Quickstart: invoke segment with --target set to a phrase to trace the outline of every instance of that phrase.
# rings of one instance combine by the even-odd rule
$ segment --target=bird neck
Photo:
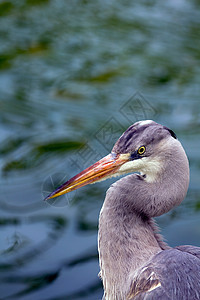
[[[133,278],[138,269],[148,262],[152,257],[163,249],[167,247],[163,241],[161,236],[157,233],[157,227],[152,219],[144,215],[140,215],[132,207],[125,203],[122,206],[122,203],[116,203],[116,197],[108,200],[106,199],[102,208],[99,221],[99,253],[101,273],[101,279],[102,277],[105,293],[105,300],[116,299],[124,299],[125,295],[127,295],[131,279]]]
[[[159,234],[152,217],[159,216],[171,210],[174,206],[179,205],[184,198],[187,192],[189,181],[189,164],[185,153],[180,143],[176,140],[172,140],[173,152],[169,148],[169,152],[166,148],[162,158],[163,163],[161,171],[154,178],[154,182],[148,180],[148,173],[143,176],[136,174],[132,174],[120,179],[112,185],[107,192],[105,201],[100,214],[99,225],[99,250],[101,274],[104,287],[106,300],[116,299],[125,300],[130,286],[130,282],[137,273],[138,269],[144,267],[153,256],[164,249],[168,248]]]

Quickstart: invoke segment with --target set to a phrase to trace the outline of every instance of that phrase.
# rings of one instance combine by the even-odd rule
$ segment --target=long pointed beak
[[[129,161],[130,155],[131,154],[119,154],[111,153],[100,160],[91,166],[87,168],[83,171],[76,175],[72,178],[59,187],[53,192],[46,197],[45,200],[48,200],[55,197],[60,196],[66,193],[70,192],[86,185],[89,184],[106,179],[107,177],[111,177],[112,175],[116,174],[118,170],[125,162]]]

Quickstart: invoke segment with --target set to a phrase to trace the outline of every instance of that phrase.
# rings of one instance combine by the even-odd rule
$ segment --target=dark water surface
[[[138,120],[145,119],[153,119],[173,129],[183,144],[190,160],[191,174],[190,188],[187,197],[180,206],[157,220],[167,241],[172,246],[183,244],[194,244],[200,246],[200,120],[200,1],[112,1],[16,0],[0,1],[0,142],[0,165],[1,169],[0,198],[0,299],[40,300],[85,299],[89,300],[101,299],[102,293],[101,283],[98,278],[97,231],[99,213],[106,191],[112,180],[85,187],[73,193],[46,204],[41,200],[56,186],[109,152],[115,141],[128,126]]]

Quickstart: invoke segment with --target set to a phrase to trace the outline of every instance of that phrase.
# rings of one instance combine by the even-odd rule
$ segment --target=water
[[[1,119],[0,134],[1,142],[0,151],[1,183],[0,208],[1,212],[0,219],[1,232],[0,237],[0,268],[1,272],[0,289],[1,299],[43,299],[47,300],[76,299],[101,299],[102,287],[97,275],[99,271],[97,249],[97,236],[98,216],[106,191],[112,180],[83,188],[69,195],[61,197],[58,201],[46,204],[42,201],[43,197],[63,180],[67,179],[109,152],[114,142],[129,125],[138,120],[151,119],[166,125],[175,131],[185,148],[190,161],[191,179],[189,192],[181,206],[157,220],[167,241],[172,246],[191,243],[200,246],[200,189],[199,182],[200,166],[199,135],[200,131],[199,116],[200,112],[199,87],[200,69],[199,64],[200,50],[200,6],[198,1],[141,1],[137,3],[130,1],[36,1],[28,0],[10,1],[0,2],[0,97]]]

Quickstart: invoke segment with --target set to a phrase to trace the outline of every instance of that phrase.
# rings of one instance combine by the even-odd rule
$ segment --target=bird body
[[[98,243],[100,267],[100,276],[103,282],[105,300],[138,300],[142,299],[183,300],[195,300],[200,299],[200,248],[191,246],[182,246],[172,249],[164,241],[158,230],[153,218],[162,215],[181,203],[187,192],[189,181],[189,163],[184,150],[173,131],[157,123],[148,120],[138,122],[129,127],[116,143],[113,148],[111,153],[107,156],[71,179],[46,198],[48,199],[75,189],[81,186],[114,176],[122,175],[128,173],[137,172],[124,177],[117,181],[108,189],[104,203],[100,213]]]

